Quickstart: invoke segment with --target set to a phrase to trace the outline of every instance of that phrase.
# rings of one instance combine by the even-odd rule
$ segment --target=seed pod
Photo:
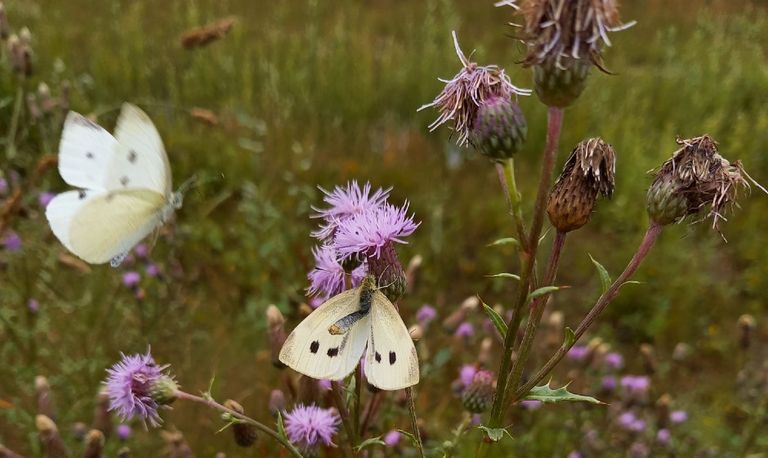
[[[462,393],[462,402],[466,410],[472,413],[481,413],[487,410],[493,401],[495,393],[495,381],[493,375],[490,371],[480,370],[474,376],[472,382]]]
[[[270,305],[266,311],[266,317],[269,342],[271,353],[271,360],[274,367],[281,369],[287,367],[279,359],[279,354],[287,337],[286,332],[284,328],[285,320],[279,309],[274,305]]]
[[[249,447],[254,444],[257,438],[257,431],[255,426],[245,423],[236,423],[232,425],[232,429],[235,442],[239,447]],[[233,400],[229,399],[224,402],[224,406],[232,410],[241,414],[245,413],[243,408],[240,404]]]
[[[67,458],[69,455],[64,442],[60,435],[56,424],[48,417],[44,415],[37,415],[35,422],[44,456],[48,458]]]
[[[578,144],[569,157],[565,164],[563,169],[550,194],[547,206],[547,211],[550,221],[559,232],[566,233],[582,227],[589,221],[598,196],[611,197],[615,187],[615,153],[612,147],[599,138],[591,138]]]
[[[527,136],[527,125],[522,112],[517,103],[509,99],[501,97],[491,97],[482,102],[477,111],[470,133],[470,141],[481,154],[498,161],[511,158],[522,148]]]
[[[90,430],[86,437],[86,448],[83,454],[83,458],[99,458],[102,456],[102,452],[105,440],[104,435],[101,431],[97,430]]]

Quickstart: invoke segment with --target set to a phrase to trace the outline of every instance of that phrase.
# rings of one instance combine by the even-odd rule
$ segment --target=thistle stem
[[[334,402],[341,418],[344,429],[348,438],[348,448],[344,449],[346,455],[351,456],[355,456],[354,449],[355,441],[354,428],[351,421],[350,415],[345,402],[344,399],[340,384],[334,381],[335,382],[331,382],[332,389],[331,390]]]
[[[412,387],[409,387],[405,389],[410,417],[413,434],[416,441],[416,445],[419,453],[419,458],[425,458],[425,453],[423,447],[423,445],[418,426]]]
[[[504,192],[509,210],[509,214],[512,216],[517,232],[518,240],[523,251],[527,251],[528,244],[522,216],[521,204],[522,198],[517,188],[514,165],[514,159],[510,158],[502,162],[496,162],[495,165],[501,187]]]
[[[24,82],[27,80],[22,80],[17,89],[17,93],[15,98],[15,102],[10,125],[6,140],[6,159],[10,160],[14,158],[16,154],[16,136],[18,129],[19,120],[23,103],[24,95]]]
[[[362,432],[360,428],[361,424],[360,422],[361,418],[361,405],[362,399],[361,395],[362,377],[362,370],[359,364],[355,371],[355,393],[354,416],[354,421],[355,443],[360,443],[362,436]]]
[[[562,109],[555,107],[550,107],[548,113],[548,123],[547,140],[542,162],[542,169],[539,186],[528,243],[528,248],[522,259],[522,266],[517,301],[513,310],[513,315],[508,325],[508,329],[504,343],[504,350],[498,374],[497,392],[493,404],[489,424],[490,428],[497,428],[501,425],[503,409],[512,359],[513,350],[517,335],[522,319],[522,313],[529,291],[529,286],[533,277],[536,254],[543,222],[547,196],[550,189],[559,139],[562,125],[563,113]]]
[[[593,307],[582,320],[574,332],[575,337],[571,343],[565,342],[531,379],[514,393],[513,402],[522,398],[538,383],[543,380],[567,353],[570,349],[595,321],[611,301],[617,296],[622,285],[633,275],[653,246],[663,228],[659,223],[651,222],[637,250],[622,273],[600,297]]]
[[[228,408],[212,399],[194,395],[181,391],[177,391],[177,398],[200,403],[212,408],[229,414],[248,424],[251,424],[264,433],[270,436],[282,445],[295,457],[302,458],[303,456],[299,450],[292,444],[278,433],[264,424],[236,411]]]

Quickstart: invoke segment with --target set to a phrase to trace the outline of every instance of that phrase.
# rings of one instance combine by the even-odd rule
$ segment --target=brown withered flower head
[[[582,227],[588,222],[597,200],[599,196],[610,197],[614,191],[615,183],[615,150],[600,138],[591,138],[578,144],[569,157],[550,194],[547,206],[547,213],[552,224],[559,232],[566,233]]]
[[[533,66],[535,85],[537,94],[546,105],[564,107],[571,104],[584,89],[590,65],[592,64],[605,71],[602,60],[602,46],[612,46],[607,33],[623,30],[632,26],[634,22],[622,24],[619,18],[618,9],[616,0],[505,0],[496,3],[495,6],[509,6],[517,10],[522,18],[523,24],[509,23],[520,30],[517,37],[527,45],[528,52],[523,61],[524,66]]]
[[[486,100],[497,97],[508,102],[515,95],[530,95],[530,90],[519,88],[513,84],[503,69],[494,65],[482,66],[470,61],[460,49],[456,33],[452,32],[456,52],[463,66],[461,70],[450,80],[439,79],[446,84],[441,92],[431,103],[421,106],[418,111],[434,106],[440,113],[437,119],[429,125],[430,132],[435,130],[441,125],[453,120],[453,130],[458,133],[457,144],[465,147],[469,142],[470,132],[477,117],[477,113],[480,107]]]
[[[707,213],[703,218],[712,217],[712,227],[717,230],[720,221],[725,219],[723,215],[730,206],[735,205],[740,189],[749,189],[749,183],[745,178],[749,178],[739,161],[731,163],[718,153],[717,144],[710,136],[704,135],[699,137],[676,140],[680,148],[658,170],[648,191],[647,200],[647,209],[652,220],[658,224],[665,225],[680,221],[688,216],[698,214],[705,208]]]

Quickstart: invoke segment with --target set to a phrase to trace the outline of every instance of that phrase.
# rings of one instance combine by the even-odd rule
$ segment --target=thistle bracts
[[[232,424],[233,437],[236,444],[241,447],[249,447],[255,443],[257,438],[257,431],[254,425],[238,421],[233,415],[228,418],[235,423]],[[236,401],[229,399],[224,402],[224,406],[240,414],[245,414],[244,408]]]
[[[732,164],[718,153],[716,142],[708,135],[687,139],[678,139],[677,143],[681,146],[658,170],[647,194],[647,209],[652,220],[659,225],[666,225],[680,221],[688,216],[698,214],[703,208],[709,208],[704,218],[711,217],[713,228],[717,229],[723,214],[729,206],[735,203],[739,190],[750,186],[744,177],[746,175],[740,163],[736,162]]]
[[[500,160],[512,158],[522,147],[527,135],[527,125],[522,112],[518,104],[508,98],[500,97],[491,97],[483,102],[477,110],[476,118],[470,131],[470,141],[480,153],[494,160]]]
[[[522,34],[517,37],[527,45],[528,52],[522,64],[534,67],[534,78],[536,95],[548,106],[567,107],[582,93],[592,64],[604,71],[602,60],[602,47],[612,45],[607,33],[622,30],[634,24],[620,24],[616,0],[507,0],[496,3],[496,6],[511,6],[520,12],[524,24],[511,24],[522,29]]]
[[[472,413],[481,413],[487,410],[492,404],[496,389],[493,375],[490,371],[484,370],[480,370],[473,376],[472,381],[462,392],[462,403],[466,410]]]
[[[615,181],[615,152],[611,146],[599,138],[592,138],[578,144],[566,162],[563,169],[550,194],[547,206],[547,212],[551,223],[559,232],[566,233],[582,227],[588,222],[598,197],[610,197],[614,191]]]

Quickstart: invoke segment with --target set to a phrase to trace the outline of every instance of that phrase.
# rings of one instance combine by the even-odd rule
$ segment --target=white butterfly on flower
[[[365,351],[365,375],[370,384],[382,390],[398,390],[417,384],[419,380],[419,367],[417,353],[410,335],[397,310],[384,294],[376,288],[375,277],[368,275],[359,287],[345,291],[331,298],[315,310],[296,327],[286,340],[279,355],[280,361],[298,372],[317,379],[340,380],[350,374],[356,367]]]
[[[46,207],[46,216],[53,232],[65,247],[85,261],[95,264],[110,262],[113,267],[119,265],[131,249],[148,235],[166,223],[182,204],[182,191],[173,193],[170,165],[161,138],[149,117],[138,107],[125,102],[118,119],[114,137],[103,128],[80,114],[70,111],[65,121],[59,151],[58,171],[66,183],[81,189],[60,193]]]

